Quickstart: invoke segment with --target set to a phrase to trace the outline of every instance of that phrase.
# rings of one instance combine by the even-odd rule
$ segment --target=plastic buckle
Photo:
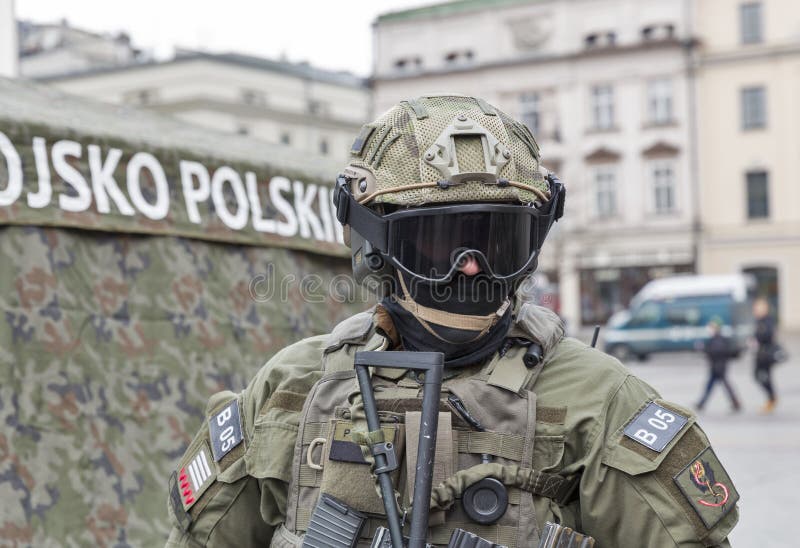
[[[341,175],[337,178],[333,193],[333,199],[336,210],[336,216],[338,221],[343,225],[347,224],[350,203],[349,202],[350,194],[348,186],[349,184],[348,180],[345,176]]]
[[[387,472],[392,472],[398,468],[398,463],[394,449],[394,445],[390,442],[383,442],[372,445],[370,448],[372,455],[376,456],[379,454],[384,454],[388,463],[383,467],[376,467],[373,472],[376,474]]]

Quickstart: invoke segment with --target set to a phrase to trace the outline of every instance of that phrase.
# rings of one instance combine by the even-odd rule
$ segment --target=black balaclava
[[[460,367],[480,363],[497,351],[505,339],[512,322],[511,291],[507,283],[494,280],[483,274],[472,276],[458,274],[448,283],[432,284],[410,280],[398,272],[395,282],[396,292],[382,300],[382,304],[388,312],[400,336],[405,349],[413,351],[437,351],[445,353],[445,367]],[[445,320],[480,317],[484,326],[472,329],[435,322],[438,310],[447,315]],[[429,318],[432,313],[435,320]]]

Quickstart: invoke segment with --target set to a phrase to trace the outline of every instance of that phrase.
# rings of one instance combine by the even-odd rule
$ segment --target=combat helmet
[[[457,95],[431,95],[400,102],[371,123],[365,124],[351,146],[351,160],[337,179],[334,196],[338,219],[345,227],[347,244],[351,247],[353,271],[357,282],[362,282],[371,274],[388,274],[395,268],[404,277],[433,284],[448,282],[468,258],[475,258],[491,277],[514,282],[536,269],[539,251],[552,224],[563,214],[565,190],[554,174],[543,175],[537,142],[527,127],[481,99]]]

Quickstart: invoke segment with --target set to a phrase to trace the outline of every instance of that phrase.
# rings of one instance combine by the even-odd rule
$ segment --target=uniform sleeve
[[[207,405],[205,421],[170,478],[167,509],[172,527],[167,543],[168,547],[230,546],[245,547],[268,546],[274,531],[285,519],[288,491],[301,411],[306,396],[315,382],[321,377],[320,359],[321,355],[320,338],[313,338],[284,349],[265,365],[242,393],[222,392],[213,396]]]
[[[599,548],[609,548],[621,546],[673,547],[729,546],[727,536],[738,520],[738,493],[691,412],[677,405],[661,400],[653,389],[635,377],[629,375],[609,399],[605,412],[597,426],[585,466],[580,487],[580,505],[582,529],[596,539]]]

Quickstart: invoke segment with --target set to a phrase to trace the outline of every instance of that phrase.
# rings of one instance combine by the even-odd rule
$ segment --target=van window
[[[652,301],[646,301],[635,312],[629,324],[632,327],[648,327],[657,325],[661,321],[663,305],[660,303]]]
[[[712,318],[717,317],[728,325],[731,321],[732,306],[734,302],[729,295],[709,295],[674,299],[665,304],[666,308],[665,317],[670,325],[687,326],[705,326]]]
[[[703,315],[699,306],[690,304],[683,304],[671,303],[666,305],[665,310],[665,316],[667,321],[670,325],[685,326],[696,326],[701,325],[701,320]]]

